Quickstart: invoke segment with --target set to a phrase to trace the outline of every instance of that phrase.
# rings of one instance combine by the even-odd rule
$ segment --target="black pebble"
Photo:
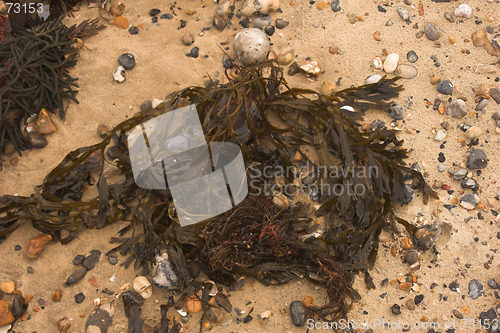
[[[152,18],[152,23],[157,23],[158,21],[158,16],[157,18],[156,16]]]
[[[442,163],[446,160],[446,159],[443,153],[441,151],[438,156],[438,161]]]
[[[15,245],[14,250],[16,251],[20,251],[22,249],[20,245]]]
[[[29,266],[27,268],[27,273],[30,274],[34,274],[34,270],[33,267]],[[498,237],[499,238],[500,240],[500,237]]]
[[[232,66],[233,65],[233,61],[230,59],[225,59],[223,64],[224,68],[227,68]]]
[[[307,310],[303,302],[301,301],[295,301],[291,303],[290,308],[290,314],[294,325],[299,327],[304,325],[306,321],[306,310]]]
[[[137,26],[133,26],[129,28],[129,33],[133,35],[134,35],[138,34],[139,30]]]
[[[83,266],[85,266],[89,271],[93,269],[98,261],[99,261],[101,255],[101,251],[97,250],[92,250],[88,256],[87,256],[83,262]]]
[[[251,315],[247,315],[243,320],[244,323],[250,323],[248,322],[252,321],[253,317]]]
[[[108,260],[110,264],[115,265],[117,264],[117,258],[112,256],[108,257]]]
[[[499,285],[498,284],[495,280],[496,279],[493,278],[489,279],[487,283],[490,288],[493,289],[498,289]]]
[[[412,50],[410,50],[407,54],[407,58],[410,63],[415,63],[418,59],[418,55]]]
[[[388,11],[383,7],[384,6],[379,5],[378,6],[377,8],[379,12],[383,12],[384,13]]]
[[[340,0],[335,0],[331,1],[331,8],[333,12],[337,12],[341,10],[341,6],[340,8],[339,3]]]
[[[295,62],[291,64],[288,70],[288,74],[289,76],[293,76],[297,74],[299,70],[299,67],[297,62]]]
[[[113,160],[118,158],[118,156],[119,146],[115,145],[116,146],[111,146],[107,151],[107,156],[108,154],[109,158]]]
[[[135,57],[130,53],[125,53],[121,55],[120,55],[118,59],[119,62],[121,66],[123,66],[126,70],[130,70],[134,68],[136,64]]]
[[[248,28],[250,26],[250,22],[248,18],[245,18],[238,23],[244,28]]]
[[[85,299],[85,295],[84,294],[80,292],[81,293],[76,294],[75,297],[75,302],[78,304],[82,303]]]
[[[81,265],[83,262],[85,258],[85,256],[80,254],[76,256],[75,257],[73,260],[73,265]]]
[[[400,315],[401,313],[400,306],[397,304],[393,304],[395,305],[391,306],[391,310],[394,315]]]
[[[477,181],[473,179],[463,179],[461,182],[461,187],[465,189],[469,189],[476,190],[479,188],[479,185]]]
[[[173,17],[173,15],[168,13],[164,13],[166,14],[162,14],[160,17],[160,19],[166,19],[171,20]]]
[[[11,309],[12,313],[16,319],[21,317],[26,311],[28,307],[28,303],[25,303],[24,298],[20,295],[16,295],[12,303]]]
[[[437,84],[437,91],[443,94],[447,95],[451,95],[453,92],[453,84],[448,80],[444,80]]]
[[[87,272],[87,268],[83,267],[85,266],[80,266],[78,269],[69,276],[64,284],[64,286],[72,285],[76,283],[81,280],[85,276]]]
[[[486,167],[487,165],[487,157],[485,152],[481,149],[471,149],[471,151],[468,159],[466,164],[467,168],[474,170],[475,169],[482,169]]]
[[[195,48],[192,48],[189,54],[189,56],[194,58],[198,58],[199,54],[199,48],[197,47],[193,47]]]
[[[102,293],[104,293],[110,295],[114,295],[114,292],[106,288],[105,287],[102,291]]]
[[[451,283],[450,282],[449,289],[452,290],[453,292],[457,292],[459,287],[459,284],[456,280],[454,281]]]
[[[161,11],[162,10],[156,9],[151,9],[150,12],[150,16],[154,17],[154,16],[158,15]]]
[[[275,27],[271,25],[269,26],[268,26],[264,29],[265,33],[269,36],[272,36],[275,32]]]
[[[416,305],[420,304],[423,300],[424,299],[424,295],[422,294],[420,294],[416,296],[415,295],[414,302]]]

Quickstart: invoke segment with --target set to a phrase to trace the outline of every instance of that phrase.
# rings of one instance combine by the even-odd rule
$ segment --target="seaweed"
[[[68,28],[62,22],[64,15],[56,19],[47,21],[36,25],[29,29],[20,29],[7,40],[0,43],[0,150],[3,150],[4,145],[7,140],[11,141],[20,155],[22,151],[30,148],[30,144],[20,129],[21,121],[38,112],[43,108],[55,113],[64,118],[65,110],[63,100],[69,99],[77,103],[76,95],[78,86],[76,83],[77,79],[70,76],[69,68],[76,66],[78,50],[75,46],[75,39],[80,37],[94,35],[105,26],[98,26],[98,19],[84,21],[78,25],[74,25]]]
[[[86,228],[102,228],[121,219],[129,223],[110,241],[119,244],[107,254],[118,252],[129,257],[122,265],[149,268],[160,251],[167,251],[169,260],[179,278],[179,289],[197,286],[189,268],[196,263],[216,282],[232,285],[240,275],[252,276],[266,285],[283,284],[300,277],[325,287],[328,295],[327,304],[311,309],[323,318],[345,318],[348,308],[347,299],[360,297],[352,288],[348,273],[364,270],[368,287],[373,285],[367,270],[375,263],[379,235],[383,227],[391,227],[396,231],[399,223],[411,234],[417,227],[395,215],[396,202],[406,203],[404,175],[410,172],[422,190],[424,202],[437,194],[429,188],[421,173],[403,165],[408,152],[397,137],[397,131],[384,129],[366,132],[359,131],[364,109],[389,109],[391,100],[403,89],[393,79],[383,78],[377,83],[340,91],[332,96],[324,96],[312,90],[289,87],[283,76],[283,69],[270,60],[264,63],[228,68],[226,74],[230,80],[228,84],[208,87],[189,87],[171,94],[156,108],[141,111],[113,128],[100,143],[72,151],[46,177],[30,197],[0,196],[0,237],[6,236],[23,223],[30,220],[34,227],[50,234],[61,243],[68,243]],[[240,145],[248,170],[247,175],[259,183],[239,205],[222,214],[202,222],[184,227],[180,226],[170,190],[142,189],[134,183],[125,133],[141,123],[170,111],[191,104],[195,104],[207,142],[233,142]],[[298,195],[285,195],[277,190],[280,184],[302,191],[320,203],[319,209],[314,209]],[[281,167],[295,171],[282,177],[265,175],[262,170]],[[94,198],[82,200],[90,179],[98,179]],[[363,186],[364,193],[336,193],[335,187]],[[111,148],[119,153],[114,161],[107,157],[106,150]],[[311,167],[306,174],[297,167],[297,159],[299,165]],[[262,186],[273,181],[273,185],[269,190]],[[348,103],[355,111],[341,108]]]

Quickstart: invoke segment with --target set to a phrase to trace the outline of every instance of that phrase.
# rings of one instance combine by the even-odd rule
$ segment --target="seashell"
[[[266,60],[270,45],[269,41],[265,33],[259,29],[255,28],[247,28],[238,33],[235,38],[233,47],[237,57],[244,65],[251,63],[261,62]]]
[[[355,112],[354,108],[350,106],[346,105],[344,106],[343,106],[339,109],[342,110],[346,110],[351,112]]]
[[[134,280],[133,285],[134,289],[145,299],[146,299],[152,296],[152,291],[151,284],[148,279],[144,276],[139,276]]]
[[[225,17],[229,14],[231,3],[227,0],[223,2],[216,8],[215,12],[219,15]]]
[[[189,295],[186,303],[187,311],[191,313],[195,313],[199,312],[202,308],[201,302],[199,298],[195,295]]]
[[[153,283],[158,286],[163,288],[172,289],[178,287],[178,278],[177,273],[172,265],[169,260],[168,253],[165,251],[159,254],[155,257],[152,269]]]
[[[288,209],[290,205],[289,200],[285,195],[281,193],[277,193],[273,198],[272,201],[275,206],[279,209],[282,210],[286,210]]]
[[[373,58],[373,65],[376,71],[377,70],[383,70],[383,64],[381,58],[377,56]]]
[[[36,125],[38,133],[43,134],[49,134],[54,132],[58,130],[52,122],[46,110],[47,109],[42,108],[42,109],[39,113],[36,121]]]
[[[371,84],[376,83],[382,79],[382,75],[380,74],[373,74],[371,75],[365,79],[365,84]]]
[[[217,287],[214,281],[210,280],[206,280],[208,281],[205,281],[205,283],[209,283],[212,284],[211,291],[210,289],[209,296],[213,296],[217,295],[218,291]]]
[[[267,14],[272,11],[276,11],[279,7],[279,0],[245,0],[242,5],[240,13],[245,16],[251,16],[258,11],[262,14]]]
[[[125,77],[124,76],[125,72],[125,68],[123,66],[119,66],[115,71],[113,75],[113,80],[118,82],[121,83],[125,81]]]
[[[316,76],[320,74],[321,72],[321,67],[317,60],[308,60],[304,62],[298,67],[307,74],[315,75]]]

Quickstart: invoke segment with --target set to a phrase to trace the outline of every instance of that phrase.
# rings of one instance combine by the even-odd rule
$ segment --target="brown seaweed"
[[[272,62],[232,68],[236,77],[227,84],[208,87],[190,87],[169,95],[162,108],[142,111],[113,128],[100,143],[72,151],[46,177],[30,197],[6,196],[0,197],[0,236],[6,236],[22,223],[30,220],[34,227],[50,234],[61,243],[68,243],[85,228],[101,228],[122,219],[130,222],[119,234],[133,231],[131,236],[111,239],[119,244],[113,251],[129,256],[124,265],[129,266],[135,259],[135,266],[149,267],[155,255],[165,247],[178,276],[180,288],[195,284],[189,273],[190,263],[196,263],[215,281],[231,285],[239,275],[252,276],[264,284],[284,284],[300,276],[326,287],[329,299],[326,305],[313,309],[322,317],[338,318],[347,315],[346,296],[355,294],[346,273],[369,268],[374,264],[378,247],[378,237],[382,228],[402,224],[411,234],[416,227],[394,215],[394,205],[398,202],[405,203],[404,174],[411,173],[422,190],[425,203],[429,196],[436,197],[419,172],[403,165],[408,154],[395,132],[383,129],[364,133],[359,130],[363,110],[372,108],[384,110],[402,88],[395,85],[396,79],[384,78],[377,83],[341,91],[332,96],[314,96],[318,92],[289,87],[283,77],[283,69]],[[314,214],[323,216],[326,229],[322,236],[301,238],[312,230],[311,209],[307,204],[295,202],[289,210],[277,210],[269,194],[252,192],[240,205],[225,213],[201,223],[180,228],[170,190],[149,190],[140,188],[134,183],[125,133],[145,121],[169,111],[190,104],[195,104],[208,142],[225,141],[239,143],[248,167],[293,167],[292,159],[297,153],[319,171],[313,185],[317,186],[321,206]],[[338,195],[330,189],[336,185],[344,186],[362,184],[367,190],[361,195]],[[89,178],[98,179],[96,198],[84,201],[80,200]],[[104,174],[105,163],[116,168],[124,177],[120,183],[112,183]],[[93,154],[104,156],[109,146],[117,146],[118,159],[88,159]],[[354,167],[369,170],[365,177],[353,172],[336,174],[331,172],[337,167],[344,168]],[[311,160],[305,152],[311,148],[316,152],[317,160]],[[354,107],[355,113],[340,108],[347,103]],[[245,121],[248,129],[244,134],[239,130]],[[289,185],[294,177],[290,176],[284,179]]]

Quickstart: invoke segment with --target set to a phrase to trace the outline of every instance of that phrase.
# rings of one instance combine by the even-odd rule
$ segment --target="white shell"
[[[346,105],[344,107],[343,105],[340,109],[342,110],[346,110],[351,112],[355,112],[354,108],[350,106]]]
[[[268,14],[269,12],[277,10],[279,7],[279,0],[245,0],[242,5],[240,13],[245,16],[250,16],[257,11],[260,11],[261,14]]]
[[[245,65],[251,63],[255,63],[265,61],[267,57],[269,51],[270,45],[269,41],[265,33],[259,29],[255,28],[248,28],[243,30],[237,34],[234,40],[234,50],[238,59]]]
[[[153,109],[154,109],[159,105],[164,102],[163,101],[163,100],[156,99],[152,99],[152,100],[151,104]]]
[[[383,64],[381,58],[377,56],[373,58],[373,65],[376,71],[377,70],[383,70]]]
[[[152,291],[151,284],[148,279],[144,276],[139,276],[134,280],[133,285],[135,290],[145,299],[146,299],[152,296]]]
[[[321,72],[321,67],[318,61],[316,60],[308,60],[304,62],[298,67],[301,69],[301,70],[308,74],[314,75],[316,76],[320,74]]]
[[[380,74],[373,74],[371,75],[365,79],[365,84],[370,84],[378,82],[382,77],[382,75]]]
[[[215,282],[211,280],[208,280],[204,282],[207,283],[211,283],[212,285],[211,289],[209,293],[209,296],[216,296],[218,292],[217,286],[216,286]]]
[[[123,66],[119,66],[115,71],[115,72],[113,75],[113,79],[118,82],[121,83],[125,80],[124,73],[125,75],[125,69]]]
[[[169,289],[173,289],[178,287],[178,278],[176,273],[172,265],[169,260],[168,253],[166,252],[162,252],[155,257],[152,269],[153,283],[160,287]]]
[[[464,3],[461,3],[454,11],[454,15],[458,17],[469,18],[472,16],[472,9],[468,4]]]

